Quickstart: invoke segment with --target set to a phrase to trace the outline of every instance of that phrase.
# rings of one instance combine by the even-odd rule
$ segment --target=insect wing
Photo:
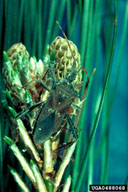
[[[33,138],[36,145],[37,144],[41,144],[47,140],[52,135],[55,125],[55,111],[49,115],[45,118],[40,120],[37,122],[36,127]]]

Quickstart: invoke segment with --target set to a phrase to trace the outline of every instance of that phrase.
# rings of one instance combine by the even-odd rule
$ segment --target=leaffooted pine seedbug
[[[64,120],[65,118],[69,124],[71,130],[74,138],[75,138],[75,142],[78,139],[77,130],[75,127],[73,122],[68,113],[69,109],[71,106],[76,97],[78,97],[78,91],[75,89],[83,85],[83,81],[81,84],[77,84],[73,85],[72,83],[75,79],[77,74],[82,68],[77,69],[76,66],[76,62],[69,43],[67,38],[61,27],[57,21],[57,23],[63,34],[66,39],[68,45],[70,49],[70,51],[74,60],[72,68],[65,78],[61,80],[57,80],[53,71],[52,68],[49,68],[49,73],[50,71],[53,80],[52,81],[52,86],[51,90],[42,82],[38,82],[42,87],[48,91],[49,91],[49,96],[46,102],[41,102],[34,104],[36,105],[31,106],[24,111],[24,112],[17,115],[17,118],[19,118],[35,108],[38,107],[40,108],[34,125],[33,138],[35,144],[38,145],[42,144],[47,140],[54,134],[59,130],[60,130]],[[86,84],[86,89],[89,81],[89,77]]]

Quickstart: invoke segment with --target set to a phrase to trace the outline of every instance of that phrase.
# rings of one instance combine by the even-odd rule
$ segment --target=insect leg
[[[79,110],[82,109],[77,105],[72,103],[71,106]]]
[[[82,82],[74,85],[74,88],[75,86],[78,90],[79,89],[83,86],[84,82],[83,80]]]
[[[25,115],[29,112],[42,104],[44,102],[40,101],[42,102],[39,102],[27,108],[23,111],[19,113],[16,117],[16,119],[20,118]]]
[[[55,87],[56,83],[56,78],[54,73],[52,69],[50,67],[49,70],[50,70],[53,81],[52,89]],[[45,89],[50,92],[50,90],[47,86],[43,81],[38,80],[37,83],[39,84]]]
[[[54,152],[57,153],[62,151],[68,148],[73,145],[76,141],[77,140],[66,143],[61,144]]]
[[[37,83],[45,89],[50,92],[50,90],[44,82],[40,80],[37,80]]]
[[[69,115],[66,115],[69,125],[71,131],[75,139],[78,139],[78,136],[76,127],[75,127],[73,122],[71,118],[70,119]]]
[[[35,81],[35,79],[32,79],[32,80],[22,86],[20,86],[16,85],[20,88],[25,88],[26,87]]]
[[[72,144],[76,142],[78,138],[77,130],[76,129],[73,122],[72,123],[72,119],[68,116],[70,115],[66,115],[68,122],[70,126],[70,130],[72,131],[73,137],[76,139],[73,141],[69,141],[71,142],[64,143],[60,145],[59,146],[54,152],[57,153],[63,151],[71,146],[72,146]]]
[[[82,69],[82,70],[86,73],[87,79],[84,90],[82,97],[82,101],[84,101],[86,96],[87,91],[89,83],[89,76],[87,72],[84,68],[85,67],[80,66],[82,67],[78,70]],[[74,125],[77,126],[81,113],[83,106],[82,106],[80,111],[79,111],[75,120]]]
[[[56,84],[56,77],[52,69],[53,68],[49,68],[49,69],[51,73],[51,74],[53,81],[52,88],[53,90]]]
[[[43,102],[41,102],[43,101],[39,102],[27,108],[18,114],[15,118],[12,123],[12,128],[11,126],[12,132],[12,136],[16,138],[15,139],[13,143],[11,144],[17,143],[18,142],[19,134],[18,129],[16,127],[16,120],[22,117],[35,108],[41,105]],[[14,126],[15,124],[15,128]]]

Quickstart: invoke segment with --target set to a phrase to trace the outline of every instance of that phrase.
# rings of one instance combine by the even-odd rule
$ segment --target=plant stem
[[[27,186],[20,177],[19,174],[14,170],[16,169],[14,169],[9,166],[7,167],[11,170],[10,171],[13,176],[15,180],[23,191],[24,192],[30,192],[30,191]]]
[[[40,173],[39,169],[35,162],[31,160],[31,166],[36,180],[38,192],[48,192],[45,184],[43,178]]]
[[[55,181],[54,185],[55,187],[54,188],[54,192],[56,192],[57,191],[61,181],[63,175],[66,168],[69,163],[73,153],[75,149],[76,143],[76,142],[68,149],[66,154],[58,170],[55,177]]]
[[[64,185],[62,192],[69,192],[70,187],[71,183],[71,176],[69,175]]]
[[[50,140],[47,140],[44,144],[44,175],[50,173],[52,173],[54,169],[53,166],[53,160],[52,153],[51,144]]]

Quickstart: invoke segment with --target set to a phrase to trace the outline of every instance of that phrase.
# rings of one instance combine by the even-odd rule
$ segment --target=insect
[[[75,139],[77,140],[78,137],[76,128],[75,127],[73,122],[68,113],[68,111],[72,104],[75,98],[78,97],[78,93],[75,88],[81,87],[83,85],[83,81],[82,83],[78,85],[78,84],[73,85],[72,83],[75,79],[77,74],[81,68],[80,69],[76,69],[76,62],[74,58],[73,66],[71,70],[66,76],[64,79],[60,80],[56,80],[56,78],[52,69],[51,68],[49,69],[52,77],[52,86],[51,90],[42,82],[37,81],[42,87],[48,91],[49,91],[49,96],[46,102],[44,103],[40,102],[26,109],[25,112],[18,115],[17,118],[20,118],[24,113],[24,115],[30,111],[37,107],[40,107],[39,112],[39,114],[38,114],[34,125],[33,138],[35,144],[38,145],[42,144],[47,140],[54,134],[59,130],[60,130],[62,125],[64,121],[65,118],[69,124],[70,128]],[[68,40],[65,34],[64,35],[65,37],[70,48],[70,46]],[[62,29],[58,23],[57,23],[59,26],[61,30],[63,30]],[[70,49],[73,56],[73,54],[71,48]]]

